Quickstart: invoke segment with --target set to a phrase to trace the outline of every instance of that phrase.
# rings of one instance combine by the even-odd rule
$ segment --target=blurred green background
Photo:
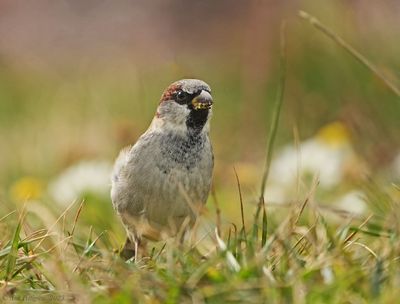
[[[337,45],[297,16],[298,9],[308,11],[346,40],[379,67],[387,77],[400,84],[400,42],[400,3],[396,1],[188,1],[177,0],[144,2],[140,1],[9,1],[0,1],[0,203],[4,206],[3,213],[13,210],[27,188],[37,191],[31,194],[44,204],[53,205],[46,189],[57,175],[80,161],[97,160],[112,162],[121,148],[134,142],[150,123],[164,88],[177,79],[190,77],[203,79],[212,86],[215,103],[211,134],[214,146],[216,163],[214,185],[224,213],[234,218],[239,216],[237,191],[233,166],[237,167],[245,201],[256,201],[258,196],[268,130],[279,79],[279,30],[282,19],[287,19],[287,81],[281,122],[278,133],[276,155],[282,146],[294,142],[294,133],[298,132],[300,141],[315,135],[321,127],[335,121],[343,123],[349,131],[355,151],[370,172],[387,172],[400,149],[400,103],[398,98],[384,86],[364,67]],[[87,202],[93,202],[91,212],[100,212],[99,218],[88,216],[93,224],[106,229],[110,207],[108,195],[92,199],[88,193]]]

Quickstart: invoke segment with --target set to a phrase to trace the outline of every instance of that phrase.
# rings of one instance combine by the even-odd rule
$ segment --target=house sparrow
[[[158,240],[175,235],[193,225],[201,208],[205,204],[210,190],[213,166],[213,154],[209,134],[209,122],[211,118],[213,101],[210,88],[205,82],[195,79],[184,79],[172,83],[163,93],[155,115],[148,129],[133,146],[122,150],[115,163],[112,175],[112,184],[111,195],[113,206],[125,226],[127,233],[127,241],[121,255],[127,259],[133,255],[137,257],[138,251],[145,243],[145,239]]]

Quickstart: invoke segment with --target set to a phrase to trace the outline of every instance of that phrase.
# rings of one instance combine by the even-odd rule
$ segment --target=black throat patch
[[[191,107],[190,112],[190,113],[186,121],[186,124],[190,133],[192,133],[197,134],[201,132],[208,119],[209,111],[208,109],[204,109],[196,110],[192,108]]]

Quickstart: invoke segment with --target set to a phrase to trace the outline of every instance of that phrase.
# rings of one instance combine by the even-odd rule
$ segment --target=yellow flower
[[[217,269],[213,267],[209,267],[207,270],[207,275],[211,280],[219,282],[224,280],[223,276],[221,274]]]
[[[15,182],[12,186],[10,192],[12,199],[19,202],[29,200],[34,200],[40,198],[43,192],[44,187],[42,181],[34,177],[23,177]]]
[[[342,123],[338,121],[329,124],[323,127],[319,130],[317,134],[317,138],[327,144],[333,147],[339,147],[350,143],[350,135],[349,131],[346,126]]]

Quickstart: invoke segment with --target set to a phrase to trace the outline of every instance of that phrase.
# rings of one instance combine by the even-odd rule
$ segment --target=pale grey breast
[[[183,136],[165,132],[150,132],[143,135],[129,152],[126,158],[126,163],[120,171],[116,173],[113,182],[113,203],[119,213],[128,213],[134,217],[145,217],[148,221],[162,226],[168,225],[170,220],[175,218],[182,219],[188,216],[193,219],[194,217],[193,207],[205,203],[210,189],[213,164],[213,156],[210,141],[207,134],[203,134]]]

